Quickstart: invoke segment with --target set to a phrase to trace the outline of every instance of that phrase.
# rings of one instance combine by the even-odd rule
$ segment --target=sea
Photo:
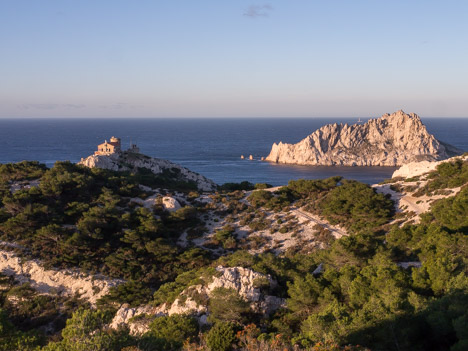
[[[261,157],[267,156],[274,142],[296,143],[320,127],[330,123],[357,123],[357,118],[153,118],[102,118],[98,119],[82,118],[58,118],[12,119],[0,119],[0,163],[18,162],[24,160],[36,160],[50,167],[57,161],[69,160],[76,163],[83,157],[93,154],[99,144],[112,136],[121,137],[123,148],[128,148],[132,142],[137,144],[143,154],[169,160],[182,165],[211,179],[218,184],[246,181],[254,183],[268,183],[274,186],[285,185],[291,179],[321,179],[337,175],[371,184],[390,178],[396,167],[339,167],[283,165],[261,161]],[[427,118],[422,120],[429,132],[435,135],[437,139],[451,144],[463,150],[468,150],[468,118]],[[253,155],[253,160],[248,159],[249,155]]]

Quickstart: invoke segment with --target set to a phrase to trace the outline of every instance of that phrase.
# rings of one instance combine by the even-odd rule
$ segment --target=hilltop
[[[51,169],[36,162],[0,165],[0,270],[1,347],[10,350],[129,350],[313,350],[330,351],[378,349],[412,349],[464,350],[466,345],[468,246],[468,159],[466,155],[441,162],[409,164],[394,173],[394,178],[373,186],[337,177],[319,180],[294,180],[282,187],[271,188],[266,184],[229,184],[210,192],[200,193],[194,183],[171,177],[174,172],[122,171],[58,162]],[[103,159],[141,156],[122,152],[117,155],[93,155]]]
[[[297,144],[275,143],[266,159],[270,162],[308,165],[325,165],[362,166],[400,166],[409,162],[428,160],[429,161],[442,160],[462,153],[461,150],[437,140],[433,135],[429,134],[426,128],[421,121],[420,117],[413,113],[407,114],[400,110],[391,114],[385,114],[379,118],[370,120],[363,124],[330,124],[322,127],[305,138]]]
[[[163,159],[155,158],[142,154],[136,144],[132,144],[129,150],[123,151],[121,148],[121,143],[120,138],[112,137],[109,142],[106,141],[98,146],[98,150],[94,154],[82,159],[78,164],[91,168],[98,168],[124,172],[149,173],[175,181],[187,182],[195,185],[198,190],[203,191],[213,191],[218,187],[214,182],[199,174],[177,164]]]
[[[139,172],[145,171],[150,172],[156,175],[162,175],[167,176],[174,180],[194,183],[199,191],[214,191],[217,186],[214,182],[205,177],[182,166],[164,159],[154,158],[148,156],[140,153],[136,153],[128,151],[106,155],[91,155],[82,160],[78,164],[91,168],[97,167],[98,168],[116,171]]]

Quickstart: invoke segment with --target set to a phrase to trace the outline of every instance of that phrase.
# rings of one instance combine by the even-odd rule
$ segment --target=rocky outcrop
[[[165,210],[172,212],[176,211],[181,208],[181,206],[179,202],[175,198],[168,196],[164,196],[162,199],[162,204]]]
[[[377,119],[372,119],[363,124],[332,124],[324,126],[317,130],[297,144],[289,144],[285,143],[273,144],[271,151],[266,160],[270,162],[309,165],[373,166],[397,166],[416,161],[430,161],[441,160],[461,153],[462,151],[454,147],[439,141],[432,135],[428,133],[419,116],[413,113],[407,114],[400,110],[392,114],[386,114]]]
[[[399,178],[397,177],[408,178],[415,177],[436,170],[437,166],[444,162],[449,162],[457,160],[455,159],[460,159],[463,161],[468,161],[468,154],[467,156],[463,156],[451,158],[447,160],[436,162],[425,161],[417,162],[413,162],[406,164],[402,166],[393,173],[392,178]]]
[[[201,191],[214,191],[217,187],[214,182],[199,174],[179,165],[166,160],[150,157],[142,154],[130,152],[127,151],[105,155],[92,155],[80,161],[79,164],[92,168],[96,167],[106,169],[117,171],[137,171],[140,169],[146,169],[157,175],[168,175],[176,180],[188,181],[195,182]]]
[[[233,289],[245,300],[251,303],[251,307],[254,311],[265,314],[269,314],[278,308],[284,303],[283,299],[267,295],[262,290],[259,284],[261,283],[266,285],[268,289],[274,288],[277,284],[269,275],[265,275],[254,271],[248,268],[238,267],[222,267],[220,266],[215,269],[219,272],[219,276],[213,276],[212,280],[209,284],[192,286],[183,291],[179,297],[168,307],[167,312],[170,316],[172,314],[193,313],[200,315],[207,312],[207,305],[199,303],[200,299],[194,297],[206,296],[208,299],[213,291],[218,288]]]
[[[173,303],[169,305],[165,304],[157,307],[142,306],[137,308],[131,308],[127,305],[123,305],[118,311],[111,324],[112,329],[124,325],[128,325],[132,333],[136,334],[140,334],[148,330],[147,325],[151,318],[147,319],[145,325],[145,318],[139,319],[134,317],[147,315],[154,317],[165,315],[180,314],[191,314],[197,316],[201,324],[206,323],[207,319],[209,298],[215,289],[220,288],[233,289],[246,301],[250,302],[252,310],[259,313],[269,314],[281,307],[285,306],[285,300],[278,297],[266,294],[267,291],[276,287],[277,283],[270,276],[253,271],[252,269],[240,267],[224,267],[220,266],[216,268],[218,274],[212,277],[210,283],[191,286],[185,289]],[[138,321],[136,325],[131,319],[137,319]]]
[[[111,279],[98,275],[89,275],[77,270],[46,270],[37,260],[25,261],[12,252],[0,249],[0,272],[8,276],[12,276],[21,283],[30,283],[31,287],[42,293],[56,293],[64,295],[70,295],[79,294],[82,298],[87,300],[94,306],[96,301],[108,293],[110,288],[124,282],[123,280]]]
[[[143,317],[148,316],[156,317],[166,315],[166,314],[161,312],[158,308],[150,306],[142,306],[134,308],[131,307],[127,304],[123,304],[120,308],[116,313],[109,327],[113,329],[117,329],[121,327],[129,327],[130,333],[133,335],[141,335],[145,333],[149,330],[149,321]]]
[[[438,166],[445,163],[453,163],[457,161],[468,162],[468,154],[441,161],[433,162],[426,161],[409,163],[402,166],[394,172],[391,179],[379,184],[371,185],[378,192],[390,196],[395,205],[395,210],[404,214],[406,216],[399,216],[393,222],[402,226],[407,223],[419,223],[421,219],[421,214],[425,213],[431,210],[432,204],[438,200],[453,196],[457,194],[462,190],[463,186],[448,186],[448,184],[434,191],[429,191],[428,182],[432,182],[432,171],[435,174],[439,173]]]

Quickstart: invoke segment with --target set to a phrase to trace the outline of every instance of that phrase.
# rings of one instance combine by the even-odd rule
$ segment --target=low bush
[[[206,341],[207,345],[211,351],[226,351],[231,350],[231,346],[235,339],[235,329],[233,324],[228,322],[218,322],[211,328],[206,337]]]
[[[198,333],[198,323],[194,317],[182,315],[174,314],[170,316],[157,317],[149,324],[149,333],[148,331],[145,337],[151,336],[162,341],[162,350],[175,350],[180,349],[185,341],[195,338]]]

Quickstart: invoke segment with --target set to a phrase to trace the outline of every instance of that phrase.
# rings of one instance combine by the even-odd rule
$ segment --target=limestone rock
[[[218,266],[216,269],[218,274],[212,277],[211,283],[205,284],[199,284],[186,288],[172,304],[168,306],[166,304],[156,307],[144,306],[137,308],[131,308],[127,305],[123,305],[116,314],[109,327],[115,328],[127,324],[132,334],[140,334],[147,331],[147,326],[151,318],[145,319],[143,318],[137,322],[130,321],[130,319],[139,315],[148,315],[154,317],[177,314],[189,314],[197,316],[200,324],[207,324],[208,304],[210,296],[216,288],[234,289],[242,297],[247,301],[251,303],[251,307],[254,311],[268,315],[280,308],[285,306],[285,299],[274,296],[267,295],[264,290],[273,288],[278,284],[270,276],[256,272],[248,268],[238,267],[226,267]]]
[[[156,175],[161,174],[164,172],[170,172],[175,179],[185,181],[191,181],[195,182],[201,191],[214,191],[217,187],[214,182],[199,174],[179,165],[166,160],[151,157],[141,154],[129,152],[121,152],[107,155],[92,155],[80,161],[79,164],[92,168],[96,167],[106,169],[117,171],[135,171],[141,168],[147,169]]]
[[[439,141],[432,135],[428,133],[419,116],[413,113],[407,114],[400,110],[392,114],[386,114],[379,118],[370,120],[363,124],[330,124],[322,127],[311,134],[297,144],[289,144],[285,143],[273,144],[271,151],[266,160],[271,162],[310,165],[324,165],[329,166],[333,165],[354,166],[397,166],[416,161],[431,161],[440,160],[463,153],[459,149]]]
[[[97,300],[108,293],[110,288],[124,282],[123,280],[115,279],[109,279],[100,275],[89,275],[77,270],[66,269],[64,270],[55,270],[43,268],[40,262],[35,260],[24,261],[14,253],[4,250],[0,250],[0,272],[8,276],[12,276],[21,283],[30,283],[33,288],[42,293],[58,293],[66,295],[73,295],[76,293],[81,294],[81,298],[88,300],[94,306]]]
[[[206,287],[209,294],[215,289],[218,288],[235,289],[246,301],[256,302],[260,301],[262,295],[259,287],[257,286],[259,281],[264,280],[273,289],[277,284],[270,276],[259,273],[247,268],[239,267],[231,267],[227,268],[220,266],[215,269],[222,275],[213,277],[213,281]]]
[[[409,178],[425,174],[432,171],[436,169],[438,165],[444,162],[448,162],[453,161],[456,159],[460,159],[464,161],[468,161],[468,155],[466,156],[454,157],[447,160],[436,162],[425,161],[417,162],[413,162],[406,164],[402,166],[393,173],[392,178],[402,177],[405,178]]]
[[[176,211],[182,207],[176,199],[172,197],[166,196],[162,198],[162,202],[164,209],[170,212],[172,212]]]
[[[205,296],[208,300],[212,292],[218,288],[233,289],[245,300],[251,303],[251,307],[255,310],[262,313],[270,313],[283,304],[285,300],[272,296],[268,296],[263,293],[259,283],[265,284],[270,288],[274,288],[277,284],[270,276],[256,272],[248,268],[238,267],[226,267],[218,266],[216,269],[219,275],[212,277],[212,281],[206,285],[200,285],[192,286],[183,291],[180,297],[176,299],[172,305],[168,308],[167,312],[169,315],[174,314],[193,313],[199,316],[207,312],[207,305],[199,304],[192,298],[195,294],[199,296]]]
[[[142,306],[135,308],[129,307],[129,304],[123,304],[116,313],[110,325],[109,324],[110,328],[115,329],[122,327],[128,326],[132,335],[142,335],[148,331],[149,329],[147,321],[144,317],[139,320],[130,320],[137,316],[151,315],[152,316],[165,315],[156,308],[151,306]]]

